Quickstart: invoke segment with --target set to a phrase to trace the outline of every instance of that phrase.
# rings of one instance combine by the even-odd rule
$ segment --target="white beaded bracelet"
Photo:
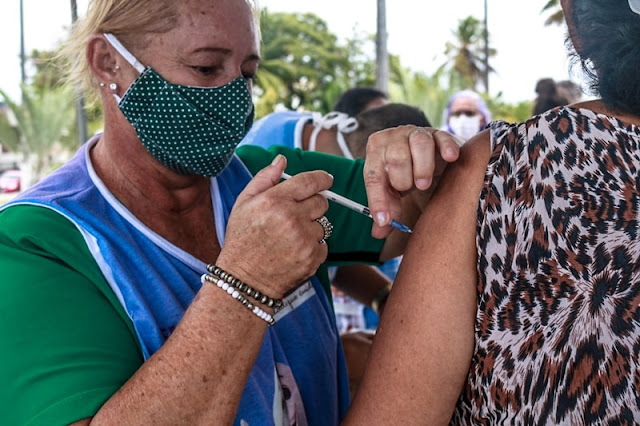
[[[245,297],[234,287],[221,279],[217,279],[209,274],[203,274],[201,277],[201,283],[210,282],[228,293],[230,296],[238,301],[255,315],[265,321],[269,326],[273,326],[275,323],[273,316],[259,307],[255,305]]]

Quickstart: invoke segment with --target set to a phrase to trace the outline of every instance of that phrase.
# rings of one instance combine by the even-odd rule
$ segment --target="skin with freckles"
[[[111,91],[106,87],[100,90],[105,114],[104,133],[90,154],[97,174],[122,204],[154,232],[198,258],[212,262],[263,292],[278,298],[313,273],[327,255],[326,245],[317,244],[323,234],[322,227],[313,220],[327,211],[327,201],[316,193],[331,186],[332,177],[321,171],[300,174],[289,181],[278,184],[287,161],[282,157],[258,174],[237,200],[228,224],[224,250],[216,237],[208,178],[191,175],[179,175],[169,170],[148,154],[138,140],[134,130],[119,110]],[[234,418],[241,393],[266,329],[266,323],[243,309],[237,302],[213,286],[203,286],[168,341],[147,361],[127,383],[106,402],[93,418],[77,423],[158,424],[229,424]],[[154,35],[143,48],[132,49],[140,62],[153,68],[169,82],[192,86],[213,87],[223,85],[242,75],[250,79],[257,71],[259,60],[257,23],[247,2],[240,0],[190,0],[179,4],[177,25],[170,31]],[[90,67],[97,81],[111,81],[117,84],[117,94],[121,97],[137,76],[137,72],[106,41],[100,33],[90,37],[87,49]],[[281,253],[297,253],[295,258]]]
[[[246,0],[92,0],[86,19],[79,20],[69,45],[75,47],[71,74],[87,72],[84,81],[96,87],[104,114],[104,131],[89,142],[75,159],[47,182],[79,188],[101,201],[98,224],[88,231],[79,223],[90,207],[75,203],[73,215],[62,218],[86,251],[78,254],[79,268],[49,255],[67,241],[51,242],[49,253],[33,253],[34,257],[74,275],[68,282],[87,293],[57,292],[54,301],[40,301],[44,319],[48,313],[71,312],[68,326],[30,332],[55,343],[60,336],[78,345],[61,344],[46,352],[52,357],[16,371],[14,386],[26,388],[23,378],[44,366],[47,385],[64,383],[70,386],[49,386],[49,398],[39,397],[40,388],[27,389],[21,399],[35,414],[66,419],[44,423],[111,424],[232,424],[254,394],[275,398],[264,405],[265,416],[279,422],[286,414],[276,410],[278,389],[274,364],[283,364],[276,354],[258,359],[258,354],[278,344],[308,336],[316,350],[300,354],[298,346],[284,348],[292,373],[313,397],[289,405],[310,410],[311,403],[333,404],[332,415],[337,422],[347,400],[338,337],[321,284],[314,277],[312,291],[303,285],[327,258],[328,245],[319,243],[325,232],[316,219],[326,214],[329,202],[318,193],[333,186],[333,176],[315,167],[311,153],[309,163],[288,153],[307,169],[280,183],[288,158],[262,152],[268,160],[253,163],[263,168],[252,178],[229,168],[232,177],[241,176],[243,191],[222,197],[228,178],[175,173],[143,146],[137,132],[120,109],[117,98],[147,86],[134,83],[140,74],[106,38],[105,33],[114,35],[139,61],[173,85],[207,88],[218,87],[243,77],[250,84],[260,64],[258,26],[253,8]],[[367,169],[394,199],[392,208],[379,199],[379,209],[392,209],[408,226],[414,226],[433,169],[435,152],[449,146],[444,133],[440,136],[421,131],[411,134],[415,127],[400,127],[377,138],[381,141],[373,151],[378,164]],[[290,306],[286,320],[268,329],[267,322],[239,302],[237,294],[197,281],[207,263],[213,263],[260,292],[279,299],[302,290],[308,291],[300,306]],[[388,237],[381,248],[380,261],[400,255],[408,236],[391,231],[384,221],[372,231]],[[416,148],[426,157],[416,163],[418,189],[406,181],[398,165]],[[370,243],[368,218],[348,220],[342,216],[336,230],[357,229],[363,242]],[[158,311],[137,316],[129,301],[144,305],[151,292],[161,293]],[[87,378],[84,368],[100,369],[121,373],[106,386]],[[158,344],[145,353],[139,322],[150,322],[148,334],[159,333]],[[69,404],[60,411],[60,402],[85,398],[94,391],[92,404]],[[315,397],[317,381],[329,382],[326,400]],[[163,315],[172,316],[168,329],[154,323],[155,319]],[[126,360],[110,356],[115,346],[126,348]],[[134,246],[139,236],[159,257]],[[156,96],[158,110],[173,106],[164,96]],[[58,359],[78,360],[75,369],[59,364]],[[108,249],[123,249],[112,258],[104,255],[104,242]],[[21,287],[5,278],[1,284],[3,290]],[[258,386],[249,376],[264,378],[271,386]],[[93,314],[75,321],[79,308]],[[27,267],[16,261],[15,268],[27,277]],[[175,298],[172,290],[182,285],[188,289]],[[96,331],[99,326],[115,335],[111,339]],[[103,303],[104,313],[98,316],[93,308]],[[105,240],[113,235],[122,236],[116,244]],[[361,166],[346,162],[348,170],[360,170]],[[63,180],[71,170],[80,178]],[[258,301],[269,315],[275,310]],[[125,257],[131,268],[118,267]],[[25,295],[21,301],[37,311]],[[23,304],[13,310],[19,320]],[[73,356],[55,359],[59,351]],[[22,406],[16,405],[13,412],[21,416]],[[92,277],[85,276],[83,268],[92,269]],[[123,282],[133,291],[121,292]],[[233,165],[240,166],[244,159],[235,159]],[[4,366],[7,373],[16,363]],[[18,320],[28,328],[31,322]]]

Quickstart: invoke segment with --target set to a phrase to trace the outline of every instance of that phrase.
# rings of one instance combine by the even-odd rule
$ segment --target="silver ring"
[[[320,244],[325,244],[327,239],[330,238],[331,234],[332,234],[333,226],[325,216],[321,216],[320,218],[315,219],[315,221],[319,223],[323,228],[324,233],[323,237],[320,241],[319,240]]]

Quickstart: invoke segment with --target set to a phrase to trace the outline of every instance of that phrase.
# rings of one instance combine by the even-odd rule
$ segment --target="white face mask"
[[[335,126],[337,127],[337,143],[344,157],[350,159],[354,159],[348,147],[344,138],[343,133],[349,133],[357,129],[358,123],[356,119],[340,112],[331,112],[322,117],[319,113],[312,114],[314,129],[310,137],[309,146],[308,151],[316,151],[317,137],[319,133],[322,129],[329,129]]]
[[[480,115],[468,116],[463,114],[459,116],[454,116],[450,117],[449,122],[449,126],[454,134],[466,140],[470,139],[472,137],[478,133],[481,129],[481,121],[482,117]]]

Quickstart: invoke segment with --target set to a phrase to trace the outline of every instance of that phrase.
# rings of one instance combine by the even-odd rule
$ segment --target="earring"
[[[106,85],[102,82],[100,82],[99,85],[101,88],[104,88],[105,86]]]
[[[113,91],[117,90],[117,84],[115,83],[110,83],[109,85],[109,89]]]
[[[118,71],[119,69],[120,71],[120,69],[119,65],[115,65],[115,68],[114,66],[113,71],[114,73]]]

